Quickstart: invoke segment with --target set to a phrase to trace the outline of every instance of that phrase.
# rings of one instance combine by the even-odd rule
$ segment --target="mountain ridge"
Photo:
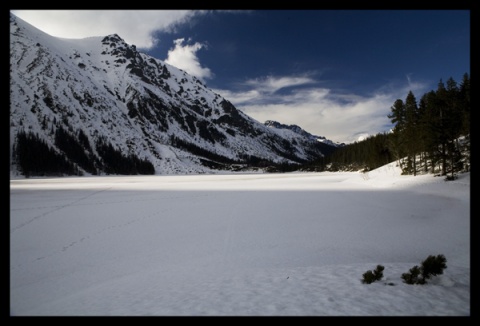
[[[116,173],[109,165],[104,150],[111,154],[118,153],[119,161],[130,156],[152,163],[155,174],[208,173],[242,167],[262,167],[279,163],[301,164],[324,156],[325,147],[305,136],[293,131],[280,131],[268,127],[236,109],[232,103],[207,87],[202,81],[180,69],[138,51],[134,45],[129,45],[117,34],[79,39],[56,38],[43,32],[10,13],[10,148],[11,174],[22,174],[17,148],[18,136],[21,132],[31,133],[44,142],[45,146],[75,166],[81,174]],[[70,154],[68,149],[58,147],[64,138],[71,139],[70,149],[80,143],[83,153]],[[89,171],[78,162],[80,156],[91,160],[93,168]]]
[[[314,141],[317,141],[331,146],[338,147],[345,146],[345,143],[338,143],[328,139],[325,138],[327,137],[314,135],[308,132],[299,126],[294,124],[287,125],[274,120],[268,120],[264,122],[265,126],[273,128],[290,130],[301,135]]]

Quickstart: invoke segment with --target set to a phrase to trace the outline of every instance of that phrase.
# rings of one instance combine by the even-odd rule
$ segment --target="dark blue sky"
[[[369,94],[393,82],[405,82],[407,74],[413,80],[435,87],[440,78],[452,77],[459,81],[465,72],[470,72],[470,12],[466,10],[260,10],[250,12],[220,13],[197,16],[190,23],[177,26],[175,33],[160,32],[155,35],[160,41],[157,47],[147,52],[156,58],[165,59],[174,39],[183,38],[208,45],[197,53],[200,63],[212,71],[216,77],[206,80],[208,85],[215,88],[223,88],[227,85],[240,81],[269,75],[280,76],[311,74],[327,87],[361,95]]]

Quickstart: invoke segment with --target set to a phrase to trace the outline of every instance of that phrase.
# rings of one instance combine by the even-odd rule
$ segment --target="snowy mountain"
[[[346,145],[343,143],[338,143],[328,139],[325,138],[327,137],[314,135],[306,131],[297,125],[289,125],[283,124],[273,120],[267,120],[264,124],[265,126],[273,128],[290,130],[303,136],[304,137],[309,139],[313,141],[317,141],[334,147],[340,147]]]
[[[265,166],[277,163],[303,163],[323,156],[325,149],[317,140],[293,130],[270,128],[239,111],[226,99],[215,93],[195,77],[162,61],[137,51],[135,45],[126,44],[118,34],[80,39],[68,39],[52,37],[11,14],[10,23],[10,155],[12,175],[21,173],[23,164],[19,161],[20,154],[33,160],[42,161],[32,156],[35,149],[43,153],[51,150],[55,161],[64,160],[66,164],[73,164],[81,174],[119,173],[119,167],[134,161],[133,165],[152,164],[155,174],[208,173],[220,169],[238,169],[248,166]]]

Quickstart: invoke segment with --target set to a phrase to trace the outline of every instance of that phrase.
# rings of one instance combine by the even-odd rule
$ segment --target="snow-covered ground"
[[[402,176],[394,163],[365,174],[359,172],[158,176],[122,176],[10,179],[10,315],[79,315],[234,316],[267,316],[290,315],[313,316],[467,316],[471,315],[470,298],[470,173],[461,174],[457,180],[450,182],[432,175]],[[443,254],[447,260],[447,269],[424,285],[408,285],[402,282],[401,275],[431,255]],[[362,284],[362,274],[380,264],[385,267],[383,280],[370,284]]]

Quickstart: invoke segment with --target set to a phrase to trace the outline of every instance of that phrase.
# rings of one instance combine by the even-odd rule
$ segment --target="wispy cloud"
[[[245,85],[256,89],[263,93],[274,93],[279,90],[285,88],[315,83],[315,82],[312,78],[305,76],[278,77],[269,76],[264,78],[256,79],[249,80],[245,82]]]
[[[214,90],[237,105],[249,105],[266,103],[279,102],[284,103],[290,99],[294,101],[296,96],[301,96],[298,91],[289,96],[281,95],[277,93],[278,91],[307,85],[316,83],[317,82],[306,74],[299,76],[283,76],[279,77],[269,76],[260,78],[252,79],[242,82],[236,84],[237,91],[225,90]],[[313,96],[314,92],[308,95]]]
[[[104,36],[110,34],[116,33],[122,37],[127,43],[134,44],[139,48],[148,49],[154,46],[159,41],[154,36],[154,32],[159,31],[168,31],[173,29],[179,24],[185,23],[195,16],[207,13],[203,11],[179,10],[12,10],[13,13],[43,31],[53,36],[68,38],[81,38],[93,36]]]
[[[388,116],[391,107],[397,98],[404,99],[411,86],[415,85],[416,91],[421,90],[424,85],[418,82],[414,83],[410,82],[404,85],[398,85],[387,92],[383,89],[369,96],[361,96],[354,94],[340,93],[330,89],[311,86],[305,89],[305,85],[321,84],[310,78],[282,76],[251,80],[241,84],[247,88],[237,92],[220,90],[214,90],[231,101],[236,107],[255,119],[261,122],[268,120],[275,120],[287,124],[296,124],[313,134],[326,137],[334,141],[349,143],[360,140],[365,137],[390,130],[391,124]],[[278,94],[272,95],[275,91],[287,86],[293,89],[286,94]]]
[[[205,47],[205,45],[197,42],[191,45],[185,44],[185,38],[181,38],[174,41],[175,47],[168,51],[168,56],[165,62],[185,71],[188,73],[201,79],[212,78],[212,73],[210,69],[206,67],[202,67],[196,54],[196,52]]]
[[[236,105],[241,105],[246,103],[250,103],[260,99],[264,98],[259,91],[254,89],[245,91],[234,91],[219,89],[213,89],[213,91],[221,95],[228,100]]]
[[[423,83],[412,79],[412,73],[410,73],[406,75],[407,83],[408,84],[404,86],[413,92],[420,91],[421,91],[425,88],[425,84]]]

